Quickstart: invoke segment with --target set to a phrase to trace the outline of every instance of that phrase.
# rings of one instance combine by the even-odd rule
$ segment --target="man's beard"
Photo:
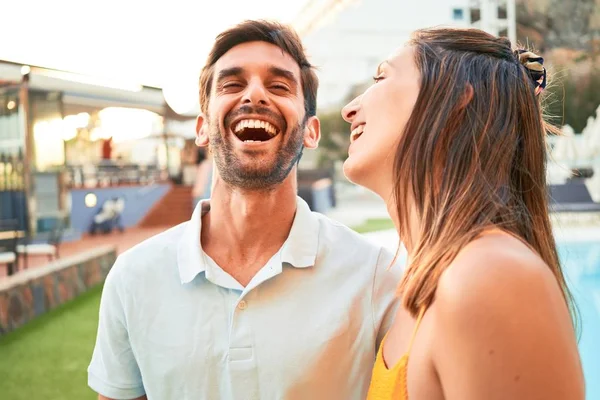
[[[268,190],[274,188],[285,180],[293,168],[301,158],[303,149],[303,132],[306,124],[305,120],[287,133],[289,137],[282,147],[278,149],[273,159],[262,161],[257,161],[258,165],[244,165],[235,153],[231,140],[237,140],[229,137],[229,133],[223,135],[219,130],[218,121],[209,120],[209,139],[210,145],[220,177],[230,186],[247,190]],[[272,115],[270,111],[263,111],[244,106],[232,115],[225,116],[224,125],[226,130],[230,126],[230,122],[238,113]],[[287,134],[281,131],[278,135]]]

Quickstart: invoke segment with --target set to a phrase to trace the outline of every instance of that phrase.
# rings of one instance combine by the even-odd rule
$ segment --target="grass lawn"
[[[96,335],[100,297],[102,288],[100,285],[74,300],[40,317],[19,329],[0,338],[0,399],[12,400],[50,399],[55,400],[77,400],[96,399],[97,395],[87,387],[87,367],[91,357]]]
[[[379,218],[377,219],[370,219],[360,225],[356,226],[352,228],[359,233],[365,233],[391,229],[395,229],[391,219],[385,218]]]

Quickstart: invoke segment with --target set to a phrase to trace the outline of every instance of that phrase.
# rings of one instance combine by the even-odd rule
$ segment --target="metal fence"
[[[168,178],[164,171],[154,166],[149,166],[133,164],[120,165],[118,164],[103,164],[99,165],[73,166],[67,167],[67,187],[71,188],[94,187],[106,187],[122,185],[138,184],[150,184],[164,181]]]

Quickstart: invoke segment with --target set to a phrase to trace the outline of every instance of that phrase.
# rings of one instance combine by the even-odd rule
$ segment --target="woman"
[[[341,111],[351,126],[351,143],[344,171],[348,178],[382,196],[409,255],[407,270],[398,290],[402,300],[393,325],[379,349],[368,399],[458,399],[462,400],[525,399],[584,399],[584,383],[571,315],[574,306],[560,267],[547,209],[545,173],[545,134],[551,128],[543,122],[539,96],[547,83],[543,59],[530,52],[513,50],[509,41],[477,30],[433,29],[417,31],[407,44],[379,66],[373,85]]]

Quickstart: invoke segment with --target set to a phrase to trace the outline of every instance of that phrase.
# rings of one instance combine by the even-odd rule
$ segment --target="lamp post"
[[[516,25],[516,0],[506,0],[507,16],[507,34],[509,39],[513,45],[516,44],[517,38]]]
[[[22,75],[19,92],[19,103],[21,124],[24,135],[23,177],[23,182],[24,200],[23,205],[25,209],[26,227],[27,232],[31,235],[35,235],[36,225],[34,222],[36,220],[35,201],[33,194],[33,189],[32,164],[35,159],[33,133],[30,121],[29,94],[29,80],[31,70],[29,66],[23,66],[21,69],[21,75]]]

